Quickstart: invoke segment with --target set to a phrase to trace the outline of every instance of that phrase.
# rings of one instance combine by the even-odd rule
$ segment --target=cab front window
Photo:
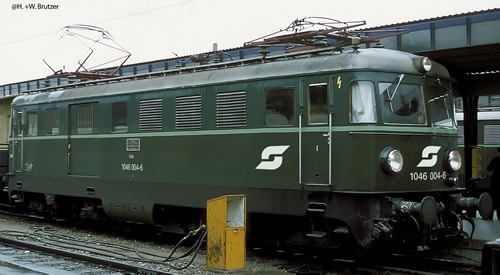
[[[426,121],[422,90],[420,85],[410,84],[402,84],[401,81],[404,75],[400,75],[397,81],[391,83],[379,82],[379,91],[382,102],[382,112],[385,123],[390,124],[417,125],[424,125]]]

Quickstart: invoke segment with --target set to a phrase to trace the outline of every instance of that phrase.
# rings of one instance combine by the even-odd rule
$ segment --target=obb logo
[[[428,146],[423,149],[422,154],[422,159],[418,165],[416,166],[419,167],[433,167],[437,162],[437,158],[438,158],[437,154],[442,146]]]
[[[281,145],[279,146],[269,146],[265,148],[262,152],[261,157],[262,161],[261,162],[255,169],[260,170],[275,170],[279,168],[282,164],[283,160],[282,156],[286,150],[291,146],[287,145]]]

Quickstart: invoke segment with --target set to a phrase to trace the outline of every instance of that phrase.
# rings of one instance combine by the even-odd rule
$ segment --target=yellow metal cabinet
[[[484,177],[483,170],[483,162],[484,156],[483,158],[484,152],[483,147],[479,146],[473,146],[472,149],[472,161],[471,159],[472,165],[472,178],[475,179],[481,179]]]
[[[226,270],[245,268],[245,247],[246,209],[246,195],[227,195],[207,201],[207,267]]]

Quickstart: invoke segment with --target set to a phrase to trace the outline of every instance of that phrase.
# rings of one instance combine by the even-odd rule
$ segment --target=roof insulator
[[[265,57],[270,53],[269,46],[270,45],[266,45],[262,44],[264,45],[259,45],[260,50],[259,51],[258,53],[262,55],[263,58],[267,58]]]
[[[352,46],[353,50],[353,53],[357,53],[359,48],[361,47],[357,46],[361,43],[361,38],[359,37],[352,37],[351,44],[352,42],[353,48]]]
[[[317,35],[313,37],[313,44],[315,48],[320,48],[325,47],[329,44],[327,44],[326,36],[322,35]]]
[[[201,65],[207,65],[210,60],[210,56],[207,54],[198,54],[196,55],[192,55],[191,57],[191,61],[194,62],[199,63]]]

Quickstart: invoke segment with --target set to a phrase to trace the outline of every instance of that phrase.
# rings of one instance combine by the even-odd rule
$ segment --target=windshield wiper
[[[399,87],[401,82],[403,79],[405,75],[403,74],[401,74],[397,76],[399,79],[397,84],[392,94],[392,96],[390,95],[389,86],[386,90],[388,99],[388,101],[390,105],[391,112],[394,112],[392,104],[392,100],[394,97]]]
[[[441,91],[442,95],[441,95],[429,100],[428,102],[430,103],[440,99],[443,99],[446,110],[447,118],[451,120],[450,111],[447,101],[448,93],[445,92],[444,89],[441,84],[441,80],[438,78],[437,77],[436,82],[439,87]]]

